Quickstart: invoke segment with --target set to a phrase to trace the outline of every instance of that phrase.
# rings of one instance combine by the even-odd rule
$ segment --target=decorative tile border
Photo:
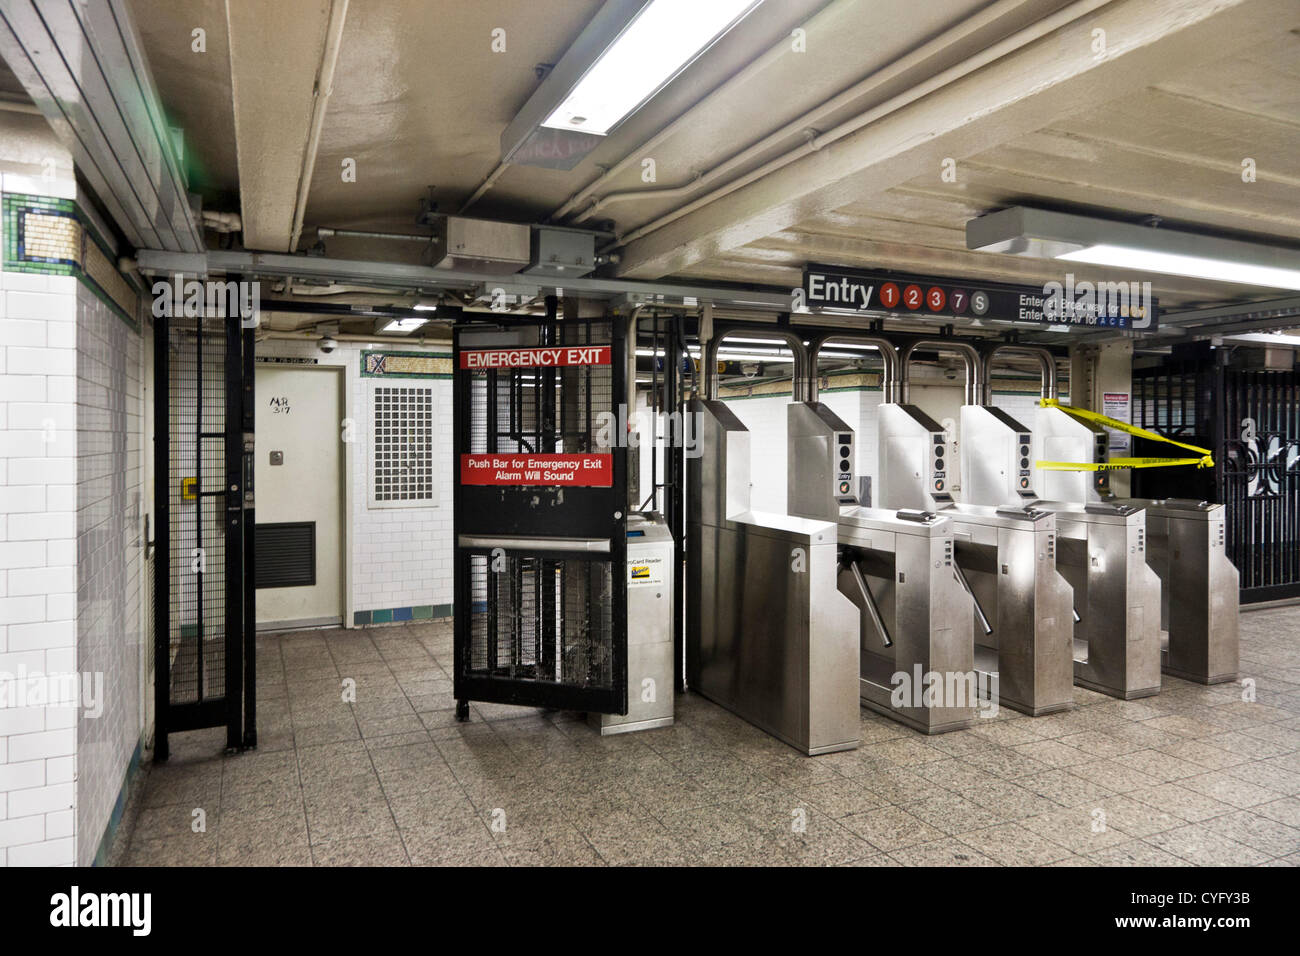
[[[98,867],[105,866],[120,825],[132,782],[140,768],[142,752],[142,742],[138,740],[126,770],[109,820],[101,837],[92,865]]]
[[[453,615],[453,607],[449,604],[429,605],[360,611],[354,611],[354,626],[359,627],[375,625],[447,618]]]
[[[381,377],[390,378],[452,379],[452,357],[450,353],[378,350],[362,350],[360,359],[361,363],[360,373],[362,377],[373,378]]]
[[[140,331],[138,319],[140,292],[117,268],[113,252],[83,214],[73,200],[17,193],[5,193],[0,198],[0,211],[4,226],[3,270],[13,272],[76,277],[136,333]]]

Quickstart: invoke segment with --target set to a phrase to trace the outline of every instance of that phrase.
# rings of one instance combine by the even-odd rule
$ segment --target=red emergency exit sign
[[[481,349],[460,351],[459,368],[467,370],[479,370],[505,368],[567,367],[574,366],[608,365],[611,360],[611,347],[607,345],[509,349]]]
[[[612,487],[612,455],[587,453],[573,454],[544,454],[480,453],[461,455],[460,481],[462,485],[489,486],[545,486]]]

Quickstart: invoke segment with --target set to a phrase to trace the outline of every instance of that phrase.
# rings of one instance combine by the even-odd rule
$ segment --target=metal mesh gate
[[[1154,368],[1133,370],[1135,423],[1189,443],[1213,449],[1216,465],[1213,470],[1155,469],[1134,472],[1134,494],[1140,497],[1195,497],[1225,504],[1228,555],[1239,570],[1242,602],[1255,602],[1300,596],[1300,378],[1295,371],[1269,371],[1225,366],[1210,357],[1170,361]],[[1165,454],[1164,447],[1139,440],[1134,454]]]
[[[1222,500],[1228,509],[1229,555],[1239,569],[1244,600],[1269,600],[1300,595],[1300,383],[1295,372],[1257,371],[1225,369],[1223,376],[1224,447],[1219,461]]]
[[[241,331],[238,318],[160,318],[155,329],[155,458],[158,520],[154,599],[156,759],[167,759],[170,732],[226,725],[228,747],[250,746],[255,739],[251,698],[245,702],[245,660],[251,668],[251,572],[245,580],[246,536],[251,536],[251,331]]]
[[[470,699],[609,713],[626,712],[626,632],[624,572],[626,496],[625,451],[618,441],[618,396],[623,395],[622,337],[609,322],[550,319],[498,326],[472,325],[456,330],[456,445],[462,472],[456,495],[456,696],[463,717]],[[469,353],[503,355],[520,364],[467,368]],[[578,357],[580,364],[547,365],[548,356]],[[488,467],[486,476],[475,476],[469,463]]]
[[[493,572],[493,555],[472,554],[468,557],[471,592],[474,597],[469,623],[468,673],[479,675],[565,684],[581,687],[609,687],[613,680],[612,584],[610,562],[573,559],[551,559],[541,555],[513,552],[497,556],[500,567]]]

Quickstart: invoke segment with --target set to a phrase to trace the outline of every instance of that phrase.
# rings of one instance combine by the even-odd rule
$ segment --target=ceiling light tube
[[[646,102],[761,2],[759,0],[649,0],[590,66],[556,108],[540,123],[544,127],[605,135]]]
[[[418,330],[428,322],[428,318],[420,317],[400,317],[386,321],[380,320],[382,327],[377,330],[383,333],[400,333],[405,334]]]
[[[1028,208],[1013,207],[966,222],[967,249],[1059,260],[1264,287],[1300,290],[1300,250]]]

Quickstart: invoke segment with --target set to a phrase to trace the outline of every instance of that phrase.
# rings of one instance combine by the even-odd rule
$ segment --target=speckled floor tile
[[[1012,866],[1040,866],[1052,863],[1072,855],[1070,850],[1014,823],[1009,823],[964,833],[959,839],[998,864]]]
[[[262,732],[258,751],[227,756],[220,729],[174,735],[171,762],[150,769],[134,825],[122,828],[125,862],[141,865],[744,865],[1294,865],[1300,858],[1300,656],[1276,636],[1300,611],[1285,608],[1242,616],[1243,672],[1257,679],[1257,700],[1244,702],[1238,684],[1205,686],[1168,678],[1159,697],[1125,702],[1076,688],[1076,708],[1037,719],[1005,710],[967,730],[927,738],[864,708],[860,749],[810,759],[700,697],[681,695],[673,727],[605,739],[591,732],[581,715],[475,703],[468,724],[453,718],[450,621],[259,637]],[[357,681],[357,704],[340,700],[342,678]],[[190,832],[195,807],[206,811],[207,833]]]

